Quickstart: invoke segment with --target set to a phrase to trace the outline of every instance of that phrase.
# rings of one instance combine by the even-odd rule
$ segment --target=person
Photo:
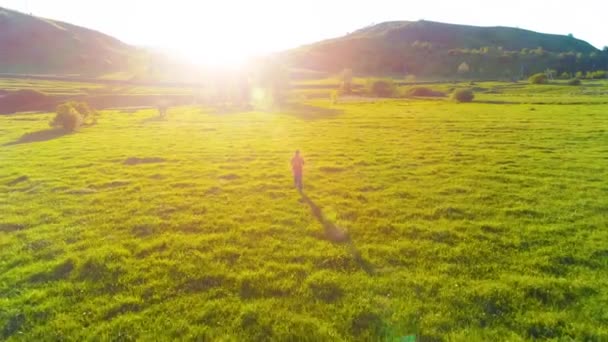
[[[298,149],[291,161],[292,168],[294,179],[294,183],[296,187],[301,192],[303,187],[302,182],[303,168],[304,162],[303,158],[300,156],[300,152]]]

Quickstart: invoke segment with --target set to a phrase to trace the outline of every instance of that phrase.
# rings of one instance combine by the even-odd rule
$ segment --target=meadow
[[[332,104],[327,98],[307,99],[271,111],[225,112],[198,106],[171,108],[165,120],[154,109],[102,110],[97,124],[68,135],[49,130],[50,113],[31,113],[0,116],[0,338],[11,341],[82,340],[236,340],[325,341],[355,340],[424,341],[559,340],[608,341],[608,96],[604,93],[586,94],[564,86],[517,86],[495,83],[478,86],[501,91],[479,94],[475,103],[457,104],[448,100],[390,99]],[[295,149],[300,149],[306,162],[302,195],[293,188],[289,161]],[[604,83],[592,89],[608,89]]]

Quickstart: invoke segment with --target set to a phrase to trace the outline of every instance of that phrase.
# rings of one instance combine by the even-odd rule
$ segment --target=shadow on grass
[[[51,140],[59,138],[70,133],[70,132],[61,128],[55,128],[24,134],[22,137],[15,141],[4,144],[4,146],[8,146],[21,144],[25,144],[37,142],[42,142]]]
[[[325,217],[321,208],[317,205],[302,191],[300,191],[303,200],[311,209],[313,215],[324,228],[326,238],[330,241],[335,243],[346,244],[354,260],[367,274],[372,275],[375,273],[373,266],[367,261],[361,255],[348,233],[343,229],[337,226]]]
[[[289,103],[281,106],[280,111],[282,113],[296,117],[300,119],[307,120],[316,120],[335,117],[343,113],[343,111],[335,109],[319,107],[298,103]]]

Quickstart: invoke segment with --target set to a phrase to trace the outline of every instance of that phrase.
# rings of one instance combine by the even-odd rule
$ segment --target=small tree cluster
[[[55,127],[61,127],[66,130],[71,131],[77,130],[86,120],[91,118],[95,121],[95,113],[86,102],[77,102],[74,101],[70,102],[66,102],[56,107],[56,115],[49,125]]]
[[[548,83],[548,79],[546,74],[544,73],[538,73],[529,77],[529,82],[533,84],[546,84]]]
[[[462,62],[459,66],[457,70],[458,73],[462,75],[467,74],[468,74],[470,70],[470,66],[465,62]]]
[[[599,71],[589,72],[586,73],[586,78],[589,79],[603,79],[607,78],[608,73],[606,71],[600,70]]]
[[[474,98],[474,94],[472,90],[470,89],[456,89],[452,95],[452,99],[457,102],[462,103],[468,102],[472,102]]]
[[[598,70],[596,71],[589,71],[585,73],[586,72],[579,71],[572,75],[579,79],[603,79],[608,78],[608,72],[603,70]]]
[[[368,93],[374,96],[379,97],[392,97],[396,91],[396,87],[393,81],[389,79],[374,79],[369,81],[368,82],[367,87]]]

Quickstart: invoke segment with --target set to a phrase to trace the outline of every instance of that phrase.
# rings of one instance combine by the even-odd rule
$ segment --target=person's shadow
[[[300,192],[302,199],[311,209],[313,215],[324,228],[325,236],[328,240],[334,243],[346,244],[356,263],[367,273],[371,275],[375,273],[372,265],[362,257],[354,244],[347,231],[337,226],[331,221],[326,218],[323,213],[321,208],[312,201],[301,189]]]

